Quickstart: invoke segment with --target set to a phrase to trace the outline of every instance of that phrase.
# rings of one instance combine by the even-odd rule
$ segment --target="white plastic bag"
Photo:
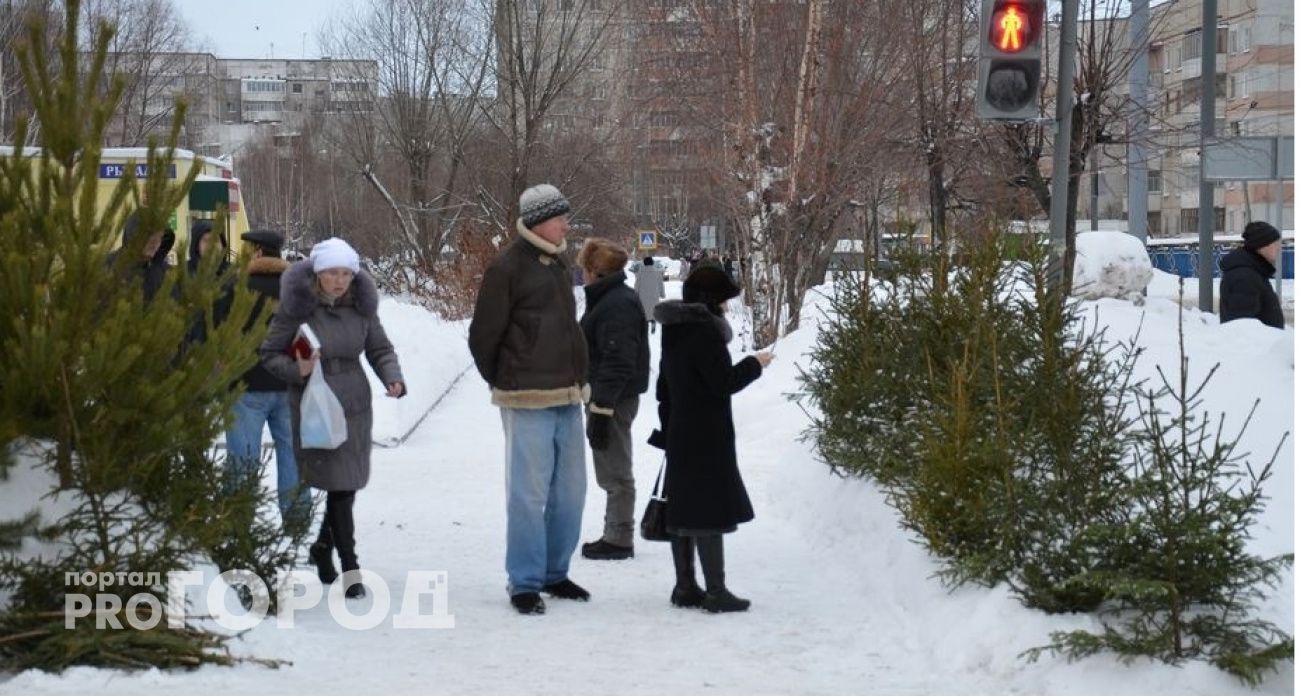
[[[300,411],[300,439],[302,449],[336,449],[347,440],[347,424],[342,405],[325,380],[321,366],[317,365],[313,370],[303,394]]]

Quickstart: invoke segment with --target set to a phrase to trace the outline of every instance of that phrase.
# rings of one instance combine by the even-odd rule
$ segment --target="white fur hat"
[[[313,246],[310,255],[313,271],[318,273],[323,270],[334,268],[347,268],[354,273],[359,272],[359,255],[347,242],[338,238],[330,238]]]

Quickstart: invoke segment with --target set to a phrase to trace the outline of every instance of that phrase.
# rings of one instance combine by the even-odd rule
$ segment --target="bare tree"
[[[83,9],[88,19],[86,44],[93,46],[104,21],[116,27],[109,44],[107,68],[110,73],[123,76],[125,85],[117,116],[118,124],[111,136],[113,145],[133,146],[144,144],[149,136],[164,134],[170,126],[177,98],[186,97],[189,89],[188,76],[196,71],[195,56],[187,54],[191,39],[189,29],[170,0],[86,0]]]
[[[48,41],[46,54],[57,61],[58,51],[52,44],[59,34],[63,19],[61,11],[53,0],[4,0],[0,5],[0,139],[7,143],[13,143],[18,116],[26,116],[30,119],[27,132],[27,141],[32,144],[39,139],[40,125],[36,120],[30,96],[26,92],[18,65],[17,50],[20,44],[29,39],[25,29],[33,22],[41,22],[47,29],[44,34]]]
[[[1066,242],[1064,273],[1067,292],[1072,282],[1076,243],[1075,228],[1080,179],[1087,170],[1091,153],[1116,133],[1124,133],[1127,114],[1135,107],[1124,93],[1128,72],[1133,60],[1147,60],[1146,51],[1133,51],[1128,44],[1128,24],[1119,16],[1128,4],[1122,0],[1093,0],[1082,5],[1076,79],[1071,88],[1074,94],[1070,147],[1065,230]],[[1050,214],[1052,192],[1040,166],[1042,154],[1051,151],[1052,135],[1042,124],[1021,124],[1000,127],[1004,152],[1009,152],[1020,170],[1009,173],[1018,177],[1031,192],[1043,215]],[[1155,30],[1159,24],[1159,18],[1154,16],[1149,31]],[[1048,91],[1044,90],[1044,101],[1049,97]]]
[[[540,165],[540,151],[547,119],[560,100],[571,95],[572,88],[590,68],[595,57],[604,49],[609,28],[618,15],[620,3],[589,0],[484,0],[492,6],[492,29],[497,54],[495,75],[496,102],[484,110],[491,127],[508,143],[509,185],[503,195],[505,200],[488,200],[487,204],[504,211],[503,220],[512,220],[518,216],[518,197],[529,184],[532,170]]]
[[[492,69],[491,38],[473,4],[464,0],[368,0],[346,21],[333,22],[320,41],[332,56],[375,60],[378,64],[378,95],[369,95],[372,106],[337,115],[339,127],[331,130],[334,143],[389,203],[397,220],[401,247],[422,268],[432,272],[446,240],[467,209],[475,205],[473,181],[467,174],[466,146],[479,124],[480,103]],[[391,155],[401,162],[401,183],[392,189],[381,182],[382,162]],[[363,75],[354,75],[358,84],[364,83]]]
[[[689,79],[706,79],[715,97],[696,106],[698,127],[715,128],[717,147],[707,163],[743,259],[743,277],[757,345],[766,344],[798,327],[805,291],[822,280],[836,238],[853,230],[852,202],[861,192],[868,173],[883,167],[889,138],[904,125],[886,97],[901,83],[898,52],[903,44],[895,34],[875,30],[892,12],[886,3],[813,0],[803,3],[760,3],[749,0],[696,3],[694,10],[703,29],[697,39],[708,53],[702,74]]]

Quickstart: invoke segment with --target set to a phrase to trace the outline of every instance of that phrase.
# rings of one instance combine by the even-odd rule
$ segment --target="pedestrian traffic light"
[[[977,117],[984,119],[1013,120],[1029,120],[1040,117],[1038,101],[1042,71],[1042,35],[1046,0],[982,0],[980,55],[977,91]]]

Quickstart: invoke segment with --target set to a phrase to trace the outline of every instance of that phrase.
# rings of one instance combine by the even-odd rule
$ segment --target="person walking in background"
[[[646,319],[638,293],[626,285],[625,268],[629,254],[610,240],[594,238],[587,241],[576,259],[584,274],[586,308],[581,323],[589,357],[588,382],[591,388],[591,398],[588,410],[587,433],[593,456],[593,465],[597,482],[607,495],[604,531],[601,538],[583,545],[581,551],[585,558],[596,560],[615,560],[631,558],[634,554],[633,538],[636,496],[633,472],[631,427],[638,411],[640,395],[647,390],[649,375],[649,350]]]
[[[683,299],[663,302],[655,308],[656,317],[663,326],[661,367],[656,389],[661,424],[649,442],[667,451],[663,486],[667,503],[667,529],[674,535],[671,544],[677,580],[669,601],[677,607],[702,607],[711,612],[747,611],[750,601],[734,596],[725,585],[723,535],[736,530],[737,526],[755,517],[737,465],[731,396],[758,378],[772,359],[771,353],[761,352],[733,364],[727,346],[734,335],[723,314],[723,305],[741,292],[716,261],[706,259],[696,263],[683,285]],[[694,576],[694,555],[698,550],[706,585],[702,591]]]
[[[312,503],[309,488],[301,483],[294,453],[293,421],[286,381],[273,374],[259,362],[247,371],[240,380],[245,390],[235,404],[233,420],[226,431],[227,452],[231,475],[237,480],[257,475],[260,459],[263,427],[268,427],[274,444],[278,503],[284,525],[289,530],[305,529],[310,520]],[[274,310],[279,302],[282,274],[290,265],[280,257],[284,236],[269,230],[253,230],[240,236],[250,247],[248,288],[259,295],[251,318],[244,328],[245,333],[254,330],[256,317],[260,316],[264,308]]]
[[[653,311],[656,304],[665,297],[664,274],[663,269],[656,265],[652,256],[646,256],[643,263],[635,267],[634,272],[636,274],[635,287],[643,309],[643,316],[647,319],[651,333],[655,332],[655,321],[653,317]]]
[[[505,438],[507,509],[506,567],[511,605],[521,614],[545,614],[541,592],[565,599],[587,601],[591,594],[568,578],[570,561],[579,541],[586,486],[582,407],[587,395],[587,345],[576,318],[576,304],[569,271],[563,257],[570,204],[554,185],[540,184],[522,192],[516,238],[485,269],[469,330],[469,346],[478,372],[491,388],[492,403],[500,408]]]
[[[1281,258],[1281,233],[1266,221],[1252,221],[1244,228],[1242,246],[1224,256],[1219,262],[1222,273],[1219,290],[1221,323],[1243,318],[1254,318],[1271,327],[1284,328],[1284,319],[1279,299],[1269,281],[1275,273]]]
[[[280,304],[260,351],[264,368],[287,384],[294,431],[294,457],[305,483],[327,492],[325,517],[309,553],[322,583],[329,584],[338,578],[331,555],[336,549],[346,581],[345,597],[361,598],[367,593],[359,578],[353,511],[356,493],[367,485],[370,473],[371,435],[373,418],[369,380],[359,360],[363,353],[391,398],[400,398],[407,394],[398,359],[378,316],[379,293],[372,278],[360,268],[358,254],[344,241],[333,237],[313,246],[309,259],[292,265],[281,276]],[[300,413],[303,390],[312,370],[322,370],[326,382],[341,403],[347,422],[347,440],[335,450],[301,449]],[[320,340],[317,354],[289,356],[288,350],[305,322]]]

